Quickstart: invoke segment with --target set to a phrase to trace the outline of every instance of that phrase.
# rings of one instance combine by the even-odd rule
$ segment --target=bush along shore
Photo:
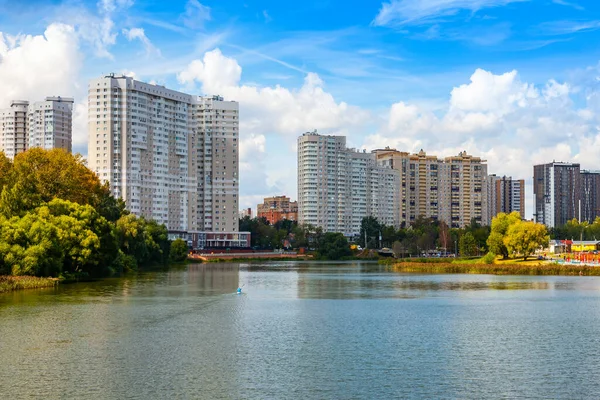
[[[27,289],[32,289],[53,287],[58,285],[58,279],[54,278],[45,278],[30,276],[0,276],[0,293],[16,290]]]
[[[505,263],[487,264],[474,262],[470,263],[434,262],[422,263],[424,262],[410,262],[402,261],[391,264],[387,263],[389,269],[397,272],[412,273],[453,274],[481,274],[504,275],[556,275],[579,276],[600,276],[600,268],[596,267],[581,265],[568,265],[552,263]]]

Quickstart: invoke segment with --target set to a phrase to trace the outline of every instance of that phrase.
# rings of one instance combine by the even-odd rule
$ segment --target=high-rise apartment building
[[[491,219],[501,212],[506,213],[510,213],[514,211],[519,212],[521,218],[525,218],[525,197],[524,180],[513,180],[512,177],[489,175],[487,182],[488,217],[486,219],[488,224],[491,223]]]
[[[327,232],[340,232],[349,237],[359,234],[362,219],[367,216],[373,216],[386,225],[399,226],[399,199],[398,195],[400,180],[399,172],[387,166],[378,165],[376,154],[347,149],[345,137],[318,135],[316,131],[304,134],[298,138],[298,218],[300,223],[307,223],[321,227]]]
[[[70,98],[64,98],[60,97],[46,97],[45,101],[36,102],[30,105],[28,109],[28,129],[29,133],[28,144],[29,147],[40,147],[46,149],[61,148],[69,152],[72,152],[72,116],[74,99]]]
[[[10,103],[10,108],[0,110],[0,150],[4,151],[5,155],[9,158],[13,159],[18,154],[27,150],[29,137],[28,126],[28,113],[29,101],[15,100]]]
[[[600,171],[594,171],[582,170],[580,174],[581,176],[581,220],[591,223],[598,217],[600,216]]]
[[[534,165],[534,171],[533,186],[535,202],[535,220],[550,227],[554,227],[564,225],[569,219],[578,218],[579,214],[581,197],[582,192],[581,187],[580,164],[557,162],[553,162],[548,164]]]
[[[468,225],[473,220],[477,223],[484,225],[488,222],[483,219],[488,215],[486,194],[487,166],[486,161],[480,158],[469,155],[465,152],[461,152],[457,156],[447,157],[444,159],[444,163],[449,166],[450,204],[450,208],[439,217],[444,220],[450,221],[449,225],[456,228]]]
[[[440,215],[446,215],[448,207],[444,206],[448,203],[449,191],[446,187],[447,175],[447,167],[442,160],[436,156],[428,155],[422,150],[416,154],[411,154],[393,149],[387,148],[374,151],[380,165],[389,166],[399,171],[401,180],[400,190],[397,195],[400,200],[400,210],[401,222],[405,225],[411,224],[419,217],[431,218],[436,220],[440,219]]]
[[[31,147],[40,147],[46,149],[61,148],[69,152],[72,152],[72,122],[73,98],[47,97],[44,101],[36,102],[31,104],[27,101],[21,100],[12,101],[9,109],[0,110],[0,147],[10,159]]]
[[[238,233],[239,107],[237,102],[224,100],[219,96],[199,97],[138,81],[130,77],[112,75],[90,80],[88,96],[88,124],[89,132],[88,165],[103,180],[109,182],[114,195],[123,199],[131,213],[149,218],[166,225],[170,232],[218,232],[222,235],[201,236],[198,246],[225,246],[237,247],[243,240]]]
[[[487,224],[487,199],[486,186],[487,166],[484,160],[469,155],[464,152],[454,157],[448,157],[443,160],[436,156],[428,155],[422,150],[416,154],[411,154],[387,148],[375,151],[380,164],[392,167],[400,172],[401,184],[399,192],[401,221],[405,225],[411,224],[419,217],[431,218],[444,221],[453,227],[463,227],[470,223],[472,219],[481,224]]]

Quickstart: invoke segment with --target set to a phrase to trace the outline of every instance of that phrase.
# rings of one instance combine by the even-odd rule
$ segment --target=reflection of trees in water
[[[410,298],[420,296],[417,292],[432,291],[474,291],[497,290],[546,290],[554,288],[554,284],[544,281],[529,282],[525,281],[447,281],[403,279],[391,279],[384,277],[378,280],[376,276],[362,275],[338,275],[308,274],[299,274],[298,283],[298,294],[300,298],[352,299],[357,298]]]

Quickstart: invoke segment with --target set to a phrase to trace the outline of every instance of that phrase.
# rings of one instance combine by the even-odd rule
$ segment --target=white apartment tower
[[[0,148],[8,158],[12,159],[18,154],[28,149],[28,101],[20,100],[12,100],[9,108],[0,110]]]
[[[0,110],[0,150],[4,151],[7,157],[11,158],[31,147],[40,147],[46,149],[61,148],[69,152],[72,152],[72,120],[73,98],[47,97],[44,101],[36,102],[31,104],[27,101],[21,100],[13,100],[9,109]]]
[[[374,216],[382,223],[399,227],[399,206],[397,193],[400,185],[400,174],[388,166],[378,166],[375,154],[357,151],[353,149],[347,149],[345,137],[320,135],[315,132],[304,133],[298,140],[298,218],[300,223],[307,223],[324,228],[324,232],[342,232],[345,236],[352,237],[359,234],[362,219],[367,216]]]
[[[45,101],[36,102],[30,105],[28,111],[28,126],[29,138],[28,143],[29,147],[40,147],[46,149],[61,148],[72,153],[72,116],[74,99],[59,97],[46,97]]]
[[[113,194],[125,200],[127,208],[134,214],[150,218],[166,225],[170,232],[221,232],[230,234],[238,231],[238,147],[239,107],[237,102],[225,101],[220,97],[198,97],[134,80],[130,77],[110,75],[90,80],[88,102],[89,134],[88,165],[101,179],[110,183]]]

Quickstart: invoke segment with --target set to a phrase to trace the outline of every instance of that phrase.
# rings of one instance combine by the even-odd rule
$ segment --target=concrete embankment
[[[190,255],[188,259],[192,261],[201,261],[205,262],[227,260],[227,261],[236,260],[297,260],[311,259],[312,255],[300,254],[293,252],[244,252],[242,253],[202,253]]]

